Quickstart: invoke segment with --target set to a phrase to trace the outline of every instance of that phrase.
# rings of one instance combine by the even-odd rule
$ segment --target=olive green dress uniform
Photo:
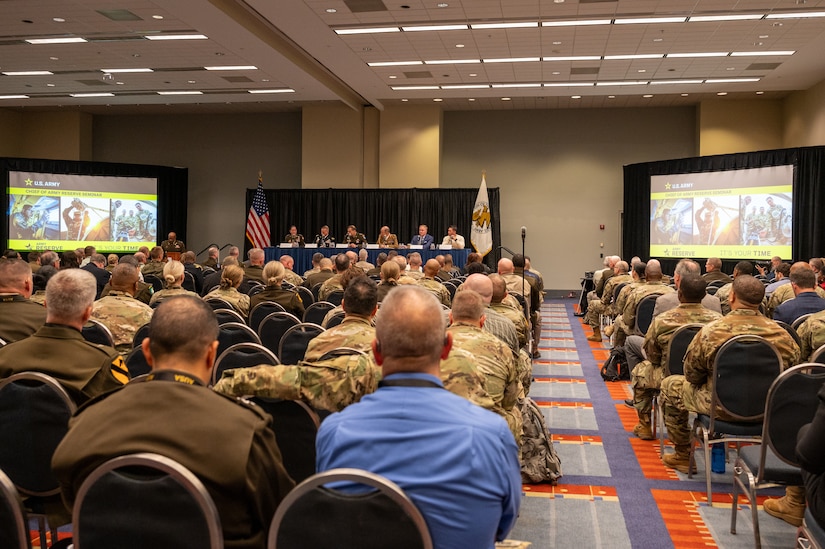
[[[326,270],[319,270],[307,276],[306,280],[304,281],[302,285],[307,288],[311,290],[317,284],[322,283],[336,275],[329,269]]]
[[[367,239],[362,233],[356,232],[355,236],[348,233],[343,237],[343,242],[348,245],[352,244],[359,247],[367,245]]]
[[[174,241],[168,240],[164,240],[160,246],[165,253],[171,252],[182,253],[186,252],[186,248],[184,242],[179,240]]]
[[[41,304],[35,303],[19,294],[1,294],[0,299],[0,338],[7,343],[18,341],[31,335],[46,322],[46,310]]]
[[[449,291],[442,283],[432,278],[429,278],[425,276],[418,281],[418,285],[435,295],[439,300],[441,304],[447,307],[451,307],[451,297]]]
[[[736,309],[722,318],[704,326],[688,347],[684,361],[684,375],[672,375],[662,381],[661,390],[664,400],[663,413],[669,436],[675,445],[687,446],[689,439],[688,414],[691,411],[704,414],[709,414],[713,387],[712,371],[716,353],[724,342],[737,335],[746,334],[761,336],[776,347],[783,361],[782,368],[787,369],[799,362],[800,350],[796,343],[785,329],[756,311],[748,309]],[[724,420],[734,419],[720,410],[716,410],[717,416]]]
[[[56,450],[52,464],[66,502],[71,506],[83,481],[97,466],[114,457],[139,452],[152,452],[171,458],[186,467],[202,481],[214,501],[221,520],[226,549],[263,549],[266,545],[268,527],[278,505],[295,484],[284,469],[281,454],[271,427],[271,417],[256,406],[217,394],[183,372],[164,371],[179,381],[152,378],[144,383],[132,384],[90,403],[78,411],[70,422],[69,432]]]
[[[694,323],[704,324],[722,318],[721,314],[710,310],[697,303],[683,303],[678,306],[655,317],[645,336],[643,346],[647,359],[638,363],[631,373],[634,402],[640,418],[650,416],[653,399],[660,388],[662,380],[668,375],[662,362],[668,354],[669,345],[675,330],[684,325]]]
[[[287,312],[292,314],[302,320],[305,309],[301,297],[294,291],[282,289],[280,286],[267,286],[264,290],[255,295],[250,298],[249,310],[251,311],[255,306],[263,302],[275,302],[282,306]]]
[[[185,289],[180,286],[171,286],[153,294],[149,302],[150,307],[154,307],[160,304],[162,301],[171,297],[182,295],[188,295],[196,297],[199,297],[198,294]]]
[[[520,383],[513,353],[503,342],[491,334],[485,332],[477,326],[461,322],[454,322],[446,331],[453,336],[453,348],[460,349],[474,355],[479,371],[486,376],[486,389],[496,405],[495,411],[504,417],[517,443],[521,441],[522,427],[522,420],[520,409],[516,406],[517,400],[523,389]]]
[[[399,244],[398,240],[397,235],[391,233],[386,236],[379,235],[377,239],[377,243],[380,248],[397,248]]]
[[[139,328],[151,320],[153,310],[147,305],[139,301],[127,293],[113,290],[106,297],[94,302],[91,317],[103,323],[112,333],[116,349],[123,354],[128,353],[132,348],[133,339],[136,332]]]
[[[299,234],[291,235],[293,234],[288,234],[283,238],[282,242],[287,243],[293,244],[297,244],[302,247],[306,244],[303,235]]]
[[[259,281],[263,281],[263,267],[259,265],[249,265],[244,267],[244,278],[252,279]]]
[[[0,348],[0,378],[5,378],[17,373],[31,371],[44,373],[56,379],[67,391],[75,403],[79,405],[94,397],[121,386],[129,381],[129,374],[121,356],[111,347],[93,344],[84,340],[80,331],[69,326],[56,324],[45,324],[30,337]]]
[[[814,314],[810,317],[796,329],[801,341],[801,347],[800,356],[802,361],[809,361],[813,353],[821,346],[825,344],[825,310]]]

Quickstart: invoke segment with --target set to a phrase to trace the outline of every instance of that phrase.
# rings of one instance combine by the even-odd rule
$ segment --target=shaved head
[[[493,295],[493,283],[487,275],[477,273],[469,276],[459,288],[460,291],[465,290],[472,290],[480,294],[486,305],[490,303]]]

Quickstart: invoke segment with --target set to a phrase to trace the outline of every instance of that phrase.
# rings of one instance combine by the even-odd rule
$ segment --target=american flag
[[[246,230],[246,236],[250,241],[254,247],[262,248],[271,246],[270,219],[270,215],[262,184],[262,176],[259,176],[258,183],[254,198],[248,214]]]

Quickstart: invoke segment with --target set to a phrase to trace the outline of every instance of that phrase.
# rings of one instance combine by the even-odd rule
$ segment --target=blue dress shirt
[[[443,385],[437,377],[419,373],[400,373],[387,376],[386,381],[413,379],[433,381],[434,387],[384,386],[339,413],[332,414],[321,425],[316,441],[318,472],[343,467],[360,468],[383,476],[398,484],[413,501],[424,517],[436,549],[493,549],[495,540],[504,539],[516,520],[521,499],[521,478],[516,443],[503,418],[443,389]]]

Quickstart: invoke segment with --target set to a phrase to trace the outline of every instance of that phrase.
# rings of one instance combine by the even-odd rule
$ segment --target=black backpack
[[[614,347],[603,365],[600,372],[602,378],[606,381],[615,381],[630,380],[630,372],[628,368],[626,356],[623,347]]]

